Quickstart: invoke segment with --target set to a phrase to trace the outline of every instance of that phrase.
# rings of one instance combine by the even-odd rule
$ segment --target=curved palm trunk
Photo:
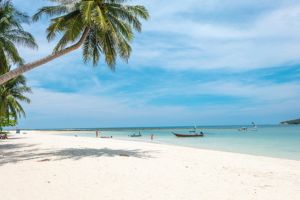
[[[71,52],[77,49],[83,44],[89,33],[90,29],[88,28],[87,27],[84,31],[82,36],[79,41],[75,44],[58,52],[52,54],[48,56],[34,62],[23,65],[0,76],[0,85],[1,85],[14,78],[15,78],[20,75],[37,67],[47,63],[55,59]]]

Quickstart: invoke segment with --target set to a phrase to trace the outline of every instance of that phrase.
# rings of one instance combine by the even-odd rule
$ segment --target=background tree
[[[3,127],[10,127],[15,126],[17,125],[17,121],[16,120],[9,117],[10,118],[4,117],[0,117],[0,134],[3,130]]]
[[[20,117],[24,116],[25,118],[25,112],[21,104],[21,102],[28,103],[30,103],[30,99],[24,95],[27,93],[31,93],[31,88],[26,85],[26,81],[25,77],[21,75],[16,78],[11,80],[4,84],[0,86],[0,117],[9,119],[13,119],[17,121]]]
[[[24,65],[5,74],[0,77],[0,85],[17,76],[55,59],[77,49],[82,46],[83,48],[83,58],[85,62],[92,61],[96,66],[102,53],[106,62],[111,69],[114,69],[118,55],[126,62],[130,56],[131,50],[130,42],[132,41],[134,34],[134,30],[140,32],[142,24],[139,19],[149,19],[149,14],[145,7],[137,5],[124,5],[128,0],[50,0],[58,5],[43,7],[35,14],[33,19],[37,21],[42,15],[46,15],[52,17],[50,25],[47,30],[47,36],[48,40],[53,40],[59,34],[61,37],[52,54],[40,60]],[[67,47],[70,43],[72,46]]]

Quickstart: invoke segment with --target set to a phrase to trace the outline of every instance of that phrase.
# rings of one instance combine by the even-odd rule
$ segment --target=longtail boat
[[[203,137],[204,135],[204,133],[203,132],[191,134],[184,134],[172,132],[175,136],[180,137]]]
[[[128,136],[130,137],[142,137],[142,135],[139,130],[139,134],[135,134],[135,133],[131,135]]]

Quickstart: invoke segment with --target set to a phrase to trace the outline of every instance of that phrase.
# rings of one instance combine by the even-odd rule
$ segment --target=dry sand
[[[16,136],[8,141],[0,141],[0,200],[7,200],[123,200],[219,200],[300,200],[300,161],[296,161],[263,157],[213,151],[140,142],[122,141],[111,139],[103,139],[61,136],[44,134],[31,133],[26,135]]]

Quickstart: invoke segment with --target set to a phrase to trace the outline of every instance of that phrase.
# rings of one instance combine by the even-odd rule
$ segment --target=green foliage
[[[294,119],[296,120],[292,120],[281,122],[281,124],[292,124],[297,125],[295,124],[300,124],[300,119]]]
[[[9,65],[12,64],[20,65],[23,64],[23,60],[20,55],[15,45],[17,44],[25,46],[32,48],[36,48],[37,46],[34,39],[32,35],[24,30],[21,25],[21,23],[29,23],[29,17],[25,14],[15,9],[10,0],[0,0],[0,75],[6,73],[9,69]]]
[[[118,56],[126,61],[129,59],[131,52],[131,48],[130,43],[134,37],[134,31],[140,32],[142,26],[140,19],[149,19],[149,14],[145,7],[137,5],[124,5],[128,0],[77,0],[73,1],[65,0],[49,0],[58,4],[54,6],[47,6],[42,8],[34,15],[33,20],[35,21],[39,20],[42,15],[46,15],[52,17],[50,26],[47,29],[47,36],[48,40],[53,40],[57,35],[61,36],[59,41],[54,50],[54,53],[66,48],[68,44],[73,43],[79,39],[85,31],[89,32],[87,37],[83,45],[83,58],[85,62],[92,61],[94,65],[98,64],[101,54],[104,54],[106,63],[108,64],[111,69],[114,69],[116,62]]]
[[[25,118],[25,112],[21,104],[21,102],[30,103],[30,99],[25,96],[24,97],[24,93],[31,93],[31,89],[26,84],[26,80],[24,76],[19,76],[16,78],[11,80],[4,84],[0,86],[0,117],[4,117],[6,118],[9,116],[16,120],[18,120],[19,117],[24,116]]]
[[[0,117],[0,132],[2,132],[4,126],[5,127],[15,126],[17,125],[17,121],[14,119],[10,117]]]
[[[14,119],[10,117],[0,117],[0,134],[3,130],[3,126],[4,127],[16,126],[17,125],[17,121]]]

